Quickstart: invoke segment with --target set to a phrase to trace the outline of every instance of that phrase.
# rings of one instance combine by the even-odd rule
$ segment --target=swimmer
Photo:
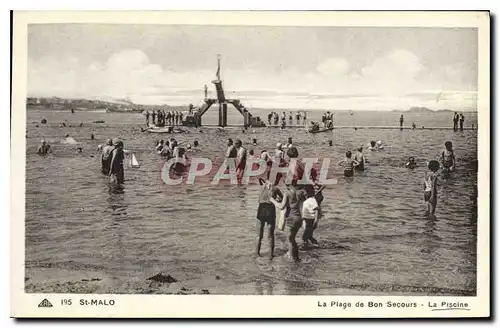
[[[198,147],[199,145],[199,143],[196,139],[193,144],[195,146],[193,147]]]
[[[175,158],[176,166],[177,167],[182,168],[186,166],[187,162],[187,158],[185,154],[186,150],[182,147],[179,147],[177,142],[178,141],[174,140],[171,143],[172,153],[172,157]]]
[[[319,203],[318,201],[320,193],[321,192],[315,193],[314,189],[311,185],[307,185],[305,189],[307,194],[307,198],[304,202],[302,206],[302,214],[304,229],[303,236],[302,236],[304,248],[308,248],[310,241],[314,246],[318,247],[318,242],[313,236],[314,229],[317,227],[319,218]]]
[[[47,120],[44,116],[41,121],[42,124],[46,124],[47,122]]]
[[[186,147],[186,152],[193,152],[193,150],[190,144],[187,144]]]
[[[438,161],[434,160],[430,160],[428,164],[428,170],[425,175],[424,180],[424,200],[427,206],[426,212],[426,216],[430,215],[434,215],[436,207],[437,201],[437,182],[438,176],[437,172],[440,166]]]
[[[357,152],[354,157],[354,160],[358,162],[358,165],[355,165],[355,169],[362,171],[364,171],[365,163],[366,163],[365,158],[362,152],[363,151],[363,147],[359,147],[357,150]]]
[[[246,149],[242,146],[242,141],[238,138],[235,142],[235,148],[237,152],[236,161],[236,172],[237,178],[240,182],[241,181],[245,169],[247,157],[247,153]]]
[[[265,161],[267,164],[270,160],[270,156],[268,152],[266,151],[268,150],[262,150],[260,155],[260,159]]]
[[[368,150],[372,151],[376,151],[381,150],[385,147],[384,146],[380,140],[376,142],[372,140],[369,145]]]
[[[77,149],[77,153],[82,153],[83,151],[82,147],[78,147]]]
[[[333,146],[333,142],[334,141],[330,140],[329,139],[328,144],[330,147]]]
[[[124,183],[124,171],[123,162],[125,157],[123,149],[124,145],[122,141],[116,138],[113,141],[113,145],[114,147],[111,153],[111,158],[109,172],[110,182],[112,182],[120,185]]]
[[[111,139],[107,139],[105,145],[102,149],[101,162],[101,171],[102,173],[107,175],[109,173],[111,158],[111,154],[113,150],[114,149],[113,144]]]
[[[157,145],[155,149],[157,153],[161,153],[164,147],[164,141],[162,138]]]
[[[258,139],[254,138],[252,140],[254,146],[258,145],[257,144],[257,140]]]
[[[92,139],[90,140],[94,140],[95,138],[94,134],[92,133],[90,138]]]
[[[47,155],[47,154],[52,152],[50,148],[50,145],[43,139],[41,140],[41,144],[39,147],[37,151],[37,154],[42,156]]]
[[[275,156],[274,161],[278,163],[281,163],[284,159],[284,152],[282,148],[283,148],[281,143],[277,143],[275,152]]]
[[[258,218],[257,229],[258,233],[256,251],[256,256],[261,256],[260,252],[264,231],[266,224],[269,228],[268,235],[270,246],[269,260],[274,257],[275,240],[274,235],[276,220],[276,211],[275,206],[272,200],[278,199],[281,200],[283,196],[276,184],[277,178],[273,183],[269,179],[270,172],[268,172],[266,179],[259,178],[259,183],[263,186],[259,196],[259,202],[257,212],[257,220]]]
[[[445,149],[442,153],[442,163],[443,167],[445,170],[450,172],[454,170],[455,166],[455,155],[454,155],[452,142],[446,140],[445,145]]]
[[[283,210],[285,207],[288,208],[288,214],[287,219],[291,224],[287,239],[288,239],[288,255],[295,261],[300,262],[298,246],[296,240],[296,236],[302,225],[303,221],[301,208],[303,203],[306,199],[307,195],[305,191],[297,186],[287,185],[287,192],[283,194],[281,202],[271,197],[270,200],[278,209]],[[276,181],[279,181],[278,177]]]
[[[293,146],[293,142],[292,137],[288,137],[288,139],[286,147],[289,148]]]
[[[65,136],[67,138],[70,136],[69,133],[66,133]]]
[[[97,146],[97,150],[100,154],[102,152],[104,145],[100,144]]]
[[[416,168],[417,166],[416,162],[414,157],[409,157],[408,161],[405,165],[407,168],[412,169]]]
[[[233,141],[230,137],[227,142],[227,147],[228,145],[226,152],[226,158],[236,158],[237,154],[237,151],[233,143]]]
[[[171,146],[173,145],[173,140],[172,142],[168,140],[167,140],[164,145],[164,146],[160,152],[158,152],[160,155],[167,158],[167,160],[171,158],[172,158],[172,150]]]
[[[345,159],[337,164],[344,167],[344,176],[347,177],[352,177],[354,174],[354,167],[360,164],[357,161],[352,159],[352,155],[351,151],[347,151],[345,157]]]

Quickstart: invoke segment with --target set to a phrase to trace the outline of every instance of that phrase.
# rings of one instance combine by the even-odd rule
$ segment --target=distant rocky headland
[[[52,110],[58,110],[93,111],[120,112],[142,112],[146,110],[151,110],[159,108],[173,110],[184,110],[188,108],[186,105],[185,107],[162,105],[148,105],[136,104],[128,100],[124,99],[101,100],[79,99],[68,99],[56,97],[27,97],[27,109]]]
[[[407,110],[403,110],[397,109],[392,111],[395,112],[409,113],[407,112],[414,113],[424,113],[443,112],[455,112],[458,110],[445,109],[435,109],[435,110],[427,108],[428,107],[411,107]],[[469,109],[467,110],[464,111],[466,112],[475,112],[475,110]],[[460,110],[458,111],[462,112],[462,110]]]

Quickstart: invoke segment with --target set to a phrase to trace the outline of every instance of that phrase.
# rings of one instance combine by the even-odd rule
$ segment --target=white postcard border
[[[325,318],[347,317],[358,318],[413,317],[489,317],[490,303],[490,215],[490,153],[490,25],[488,12],[273,12],[201,12],[174,11],[170,12],[153,11],[147,12],[80,12],[46,11],[42,12],[15,12],[13,26],[13,77],[11,162],[11,316],[16,317],[196,317],[275,317],[279,318],[290,317]],[[478,27],[479,74],[478,81],[478,149],[479,170],[478,174],[477,297],[370,296],[272,296],[198,295],[97,295],[24,293],[24,251],[25,180],[26,152],[25,136],[26,126],[27,51],[27,24],[43,24],[47,23],[94,23],[135,24],[234,25],[299,26],[357,26]],[[62,306],[60,301],[71,297],[76,304],[81,299],[89,300],[114,301],[114,306]],[[470,310],[450,311],[432,311],[431,303],[441,304],[441,302],[456,302],[467,303]],[[418,306],[414,308],[370,308],[366,305],[370,302],[393,302],[410,303],[415,302]],[[352,306],[346,309],[331,306],[332,302],[349,302]],[[50,308],[39,308],[38,304],[46,297],[54,306]],[[357,302],[363,302],[364,307],[356,307]]]

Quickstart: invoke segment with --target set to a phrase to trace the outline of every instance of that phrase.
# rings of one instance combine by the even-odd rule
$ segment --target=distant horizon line
[[[40,98],[51,99],[55,98],[65,100],[79,100],[107,102],[113,104],[152,107],[157,106],[180,107],[188,106],[192,103],[195,107],[197,105],[193,102],[187,102],[181,105],[175,105],[164,103],[149,104],[133,102],[130,98],[126,96],[122,98],[110,96],[54,96],[56,95],[48,96],[39,96],[27,95],[25,99],[32,98]],[[444,111],[457,111],[457,109],[444,108],[442,109],[431,108],[423,105],[408,105],[407,109],[400,109],[396,108],[388,109],[359,109],[351,108],[347,109],[337,108],[337,109],[327,106],[323,108],[309,108],[305,106],[296,107],[279,105],[270,107],[262,106],[252,106],[247,108],[268,109],[273,110],[292,110],[299,111],[303,110],[318,111],[328,110],[335,111],[367,111],[398,112],[405,112],[417,109],[437,112]],[[478,112],[477,108],[469,107],[462,107],[462,109],[458,109],[458,111],[465,112]],[[424,92],[415,92],[408,95],[429,94]],[[376,96],[374,95],[368,95],[357,95],[357,97],[365,97]],[[478,91],[461,91],[464,93],[472,93]],[[336,95],[342,97],[349,97],[346,95],[342,96]],[[202,98],[199,102],[203,102]]]

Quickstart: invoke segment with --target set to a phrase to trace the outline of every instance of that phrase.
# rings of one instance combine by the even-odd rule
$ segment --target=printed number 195
[[[72,305],[72,300],[70,299],[62,299],[61,301],[61,305]]]

